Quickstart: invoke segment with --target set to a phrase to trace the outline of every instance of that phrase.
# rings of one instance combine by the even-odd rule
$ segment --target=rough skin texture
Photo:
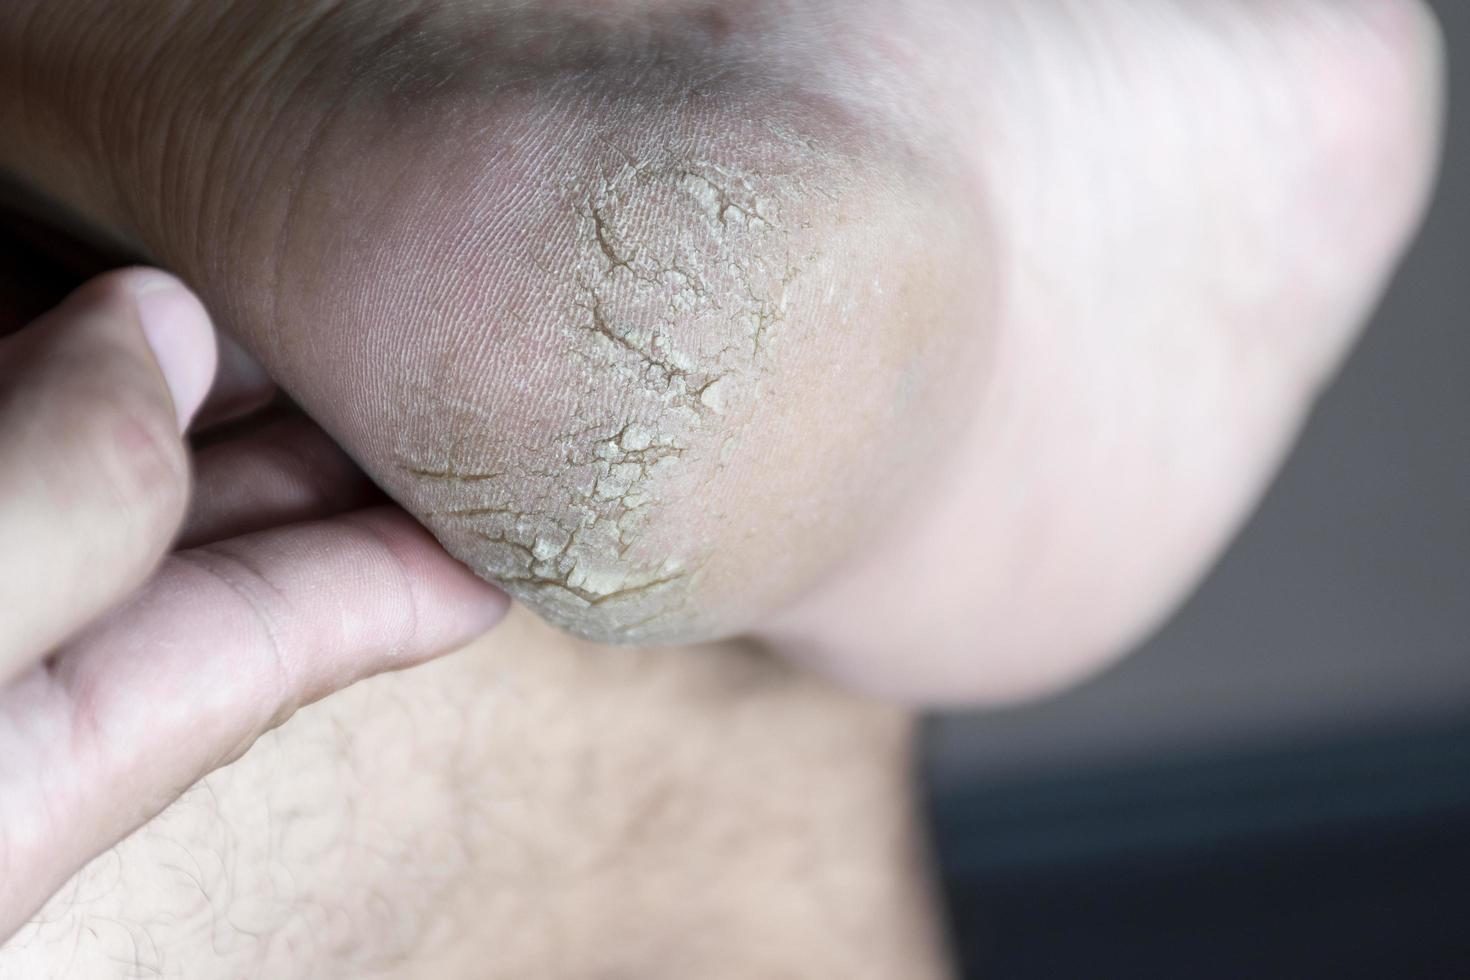
[[[941,209],[937,180],[905,178],[899,151],[854,142],[853,127],[815,107],[723,87],[656,70],[632,81],[610,70],[487,100],[440,97],[433,124],[375,109],[381,130],[369,143],[388,159],[433,159],[388,187],[302,188],[310,235],[285,239],[277,288],[293,305],[278,314],[361,338],[353,369],[385,427],[368,441],[367,466],[463,560],[560,627],[601,641],[685,641],[729,633],[804,588],[852,545],[863,510],[884,505],[952,424],[935,407],[935,395],[976,364],[975,331],[954,331],[945,320],[970,313],[979,291],[932,260],[935,243],[974,235],[967,209]],[[356,288],[322,305],[311,281],[355,282]],[[329,132],[314,173],[337,174]],[[329,419],[354,400],[334,397],[312,407]],[[441,112],[474,120],[447,140]]]
[[[1437,156],[1442,58],[1434,23],[1418,0],[1293,0],[1289,2],[837,0],[513,0],[263,0],[109,6],[84,25],[51,3],[17,0],[40,55],[0,57],[0,77],[31,90],[0,110],[0,128],[23,134],[0,148],[0,163],[197,286],[216,315],[361,465],[459,555],[559,625],[594,639],[673,642],[737,635],[887,698],[1011,701],[1070,683],[1133,645],[1187,593],[1256,500],[1423,212]]]
[[[544,236],[512,259],[542,277],[529,301],[495,303],[498,326],[529,345],[548,347],[564,418],[520,445],[494,446],[496,415],[467,406],[451,444],[429,448],[417,433],[400,449],[412,499],[462,558],[560,625],[605,638],[632,639],[689,623],[685,604],[709,556],[710,541],[688,535],[659,535],[657,521],[677,499],[701,509],[713,502],[722,454],[745,433],[773,370],[770,353],[794,303],[810,304],[809,291],[832,278],[806,216],[787,205],[821,180],[835,203],[842,188],[823,178],[819,151],[788,133],[770,134],[793,152],[768,173],[720,159],[722,148],[684,137],[634,133],[600,134],[579,166],[556,165],[546,187]],[[468,466],[463,447],[472,444],[488,459]]]

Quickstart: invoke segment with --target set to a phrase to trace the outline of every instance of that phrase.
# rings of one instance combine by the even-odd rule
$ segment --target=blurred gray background
[[[1444,0],[1436,5],[1449,40],[1452,75],[1448,157],[1427,225],[1354,357],[1318,407],[1301,443],[1253,519],[1201,590],[1160,634],[1119,665],[1083,687],[1046,702],[999,712],[945,717],[932,724],[928,749],[932,778],[968,784],[1052,769],[1073,771],[1114,767],[1166,754],[1190,757],[1470,718],[1470,315],[1470,1]]]

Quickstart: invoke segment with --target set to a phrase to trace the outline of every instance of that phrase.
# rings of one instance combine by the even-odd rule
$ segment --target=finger
[[[258,535],[170,557],[144,592],[62,651],[45,669],[38,667],[0,691],[0,853],[9,852],[6,874],[0,876],[0,937],[19,925],[79,866],[166,807],[182,791],[212,770],[238,757],[262,734],[305,705],[373,673],[406,667],[468,642],[498,622],[508,605],[505,596],[449,557],[423,529],[396,508],[381,508]]]
[[[252,433],[202,449],[195,455],[195,487],[177,546],[188,548],[278,526],[322,518],[371,504],[382,497],[375,487],[329,436],[303,415],[277,420]]]
[[[140,584],[162,556],[184,513],[188,483],[187,458],[180,434],[208,387],[215,363],[213,331],[200,304],[175,279],[150,270],[131,270],[96,278],[28,328],[0,343],[0,681],[45,653]]]

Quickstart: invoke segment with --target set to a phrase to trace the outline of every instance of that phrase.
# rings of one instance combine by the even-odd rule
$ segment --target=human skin
[[[363,676],[418,664],[496,623],[507,604],[402,514],[363,495],[365,480],[321,434],[299,417],[208,423],[239,401],[229,364],[200,412],[215,358],[204,312],[173,282],[149,320],[134,310],[137,287],[171,280],[149,269],[97,277],[33,323],[0,315],[0,539],[7,543],[0,585],[0,977],[295,976],[781,976],[795,967],[843,976],[939,976],[942,966],[909,781],[910,724],[902,711],[861,702],[738,643],[683,649],[596,649],[570,642],[522,611],[461,655],[383,686],[366,683],[301,714],[235,764],[209,776],[296,709]],[[65,272],[30,254],[24,279],[0,262],[0,291],[12,309],[45,306],[48,284],[65,290]],[[197,417],[193,480],[185,480],[178,428]],[[109,435],[127,426],[151,431],[147,445]],[[165,815],[115,848],[108,847],[170,802]],[[66,476],[88,467],[111,478],[90,483]],[[103,847],[110,848],[67,884],[72,869]],[[158,563],[182,516],[176,551]]]
[[[597,639],[692,641],[735,634],[890,698],[1005,702],[1070,680],[1115,655],[1181,596],[1249,505],[1371,303],[1421,210],[1435,156],[1438,50],[1421,8],[1410,3],[1159,3],[745,4],[724,15],[700,5],[450,7],[304,6],[162,3],[127,8],[21,2],[0,15],[0,124],[26,137],[0,148],[4,167],[106,236],[186,275],[224,324],[387,490],[430,525],[453,552],[560,625]],[[388,722],[379,703],[348,713],[340,730],[416,743],[431,772],[470,747],[497,761],[536,752],[537,738],[475,741],[436,727],[433,697]],[[612,785],[631,784],[647,758],[683,745],[686,658],[611,652],[568,642],[568,657],[637,664],[635,688],[669,683],[680,693],[651,712],[639,762],[613,765]],[[864,919],[904,922],[917,871],[859,840],[816,863],[887,879]],[[609,440],[643,422],[677,448],[633,507]],[[901,718],[887,750],[859,753],[887,804],[828,812],[824,827],[861,813],[905,814]],[[814,761],[776,754],[746,788],[792,786],[806,807],[852,798],[839,786],[807,788]],[[627,873],[673,906],[729,852],[717,847],[702,875],[656,859]],[[814,922],[785,960],[730,975],[781,975],[843,952],[842,934]],[[811,697],[768,729],[779,740],[842,721],[856,703]],[[725,816],[709,760],[669,779],[711,827]],[[436,664],[442,690],[491,699],[499,677],[474,659]],[[238,766],[215,777],[222,813],[201,818],[205,835],[241,825],[247,775]],[[307,856],[289,868],[332,908],[348,907],[323,864]],[[568,565],[532,567],[564,524],[590,527]],[[574,689],[550,726],[578,739],[618,737],[619,723],[587,733]],[[367,895],[395,890],[417,855],[367,870]],[[700,758],[737,764],[750,744],[718,728]],[[775,847],[791,829],[780,810],[741,809]],[[868,934],[922,961],[929,946],[903,930]],[[370,810],[393,798],[392,782],[353,788],[352,805]],[[526,804],[563,829],[565,798],[551,793]],[[474,856],[477,889],[499,881],[494,849]],[[617,907],[629,885],[612,877],[585,905]],[[736,397],[704,402],[714,376],[729,377]],[[652,949],[668,936],[648,917],[634,931]],[[444,836],[460,842],[486,826],[472,815]],[[136,845],[142,863],[171,846],[167,837]],[[481,660],[515,656],[489,639]],[[576,851],[575,831],[542,849]],[[217,896],[236,871],[201,889]]]
[[[17,332],[0,336],[0,632],[0,935],[12,934],[83,864],[157,814],[186,787],[233,759],[297,708],[372,674],[411,666],[464,645],[503,619],[509,600],[447,555],[421,526],[395,507],[354,507],[350,493],[322,496],[315,514],[291,506],[290,487],[271,477],[284,429],[231,439],[219,430],[191,467],[183,433],[201,418],[215,380],[218,342],[205,310],[178,280],[157,270],[133,269],[98,276]],[[252,492],[212,492],[248,468]],[[331,456],[318,451],[311,482],[319,484]],[[201,493],[190,499],[194,466]],[[4,282],[23,294],[34,284]]]
[[[925,980],[945,975],[922,832],[910,783],[911,726],[903,711],[863,702],[733,643],[696,650],[593,648],[553,632],[522,609],[462,653],[413,670],[370,680],[304,710],[239,761],[202,781],[156,820],[83,870],[0,950],[0,977],[326,977],[626,977],[731,980],[811,976]]]
[[[3,123],[13,133],[0,163],[114,239],[185,275],[220,321],[381,484],[462,559],[552,622],[595,641],[687,642],[744,634],[886,697],[995,702],[1056,686],[1116,655],[1172,607],[1239,521],[1356,330],[1423,207],[1436,155],[1439,61],[1433,27],[1420,5],[1392,0],[1280,3],[818,3],[274,4],[155,0],[126,7],[26,1],[7,7]]]
[[[310,422],[270,410],[237,417],[260,393],[229,352],[206,402],[215,344],[201,307],[162,272],[136,269],[97,277],[34,321],[68,277],[39,250],[17,252],[0,229],[0,286],[0,537],[7,545],[0,590],[0,935],[0,976],[425,976],[780,976],[794,969],[844,976],[939,976],[943,969],[909,779],[910,726],[903,712],[847,697],[748,646],[729,642],[696,649],[593,649],[555,633],[523,611],[461,655],[383,686],[366,684],[299,715],[242,760],[210,775],[297,708],[371,674],[419,664],[501,619],[506,599],[453,561],[407,516],[365,494],[367,481]],[[76,866],[173,802],[159,820],[96,859],[40,909]],[[168,285],[164,303],[146,320],[130,297],[144,284]],[[109,434],[127,425],[150,429],[152,453]],[[192,417],[195,453],[188,481],[177,431]],[[109,481],[66,477],[90,469]]]

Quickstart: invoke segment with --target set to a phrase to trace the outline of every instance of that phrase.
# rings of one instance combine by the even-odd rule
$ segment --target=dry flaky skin
[[[992,270],[973,261],[988,233],[971,172],[940,139],[895,125],[853,79],[813,69],[813,53],[829,50],[835,21],[866,31],[848,16],[778,0],[423,4],[273,1],[212,7],[141,34],[160,50],[129,89],[174,95],[109,112],[95,153],[123,174],[115,200],[98,181],[57,170],[49,189],[197,285],[216,316],[384,487],[461,558],[557,625],[598,641],[690,642],[748,632],[825,578],[873,527],[922,504],[912,492],[970,412],[954,396],[984,374]],[[251,58],[216,57],[237,36],[248,38]]]
[[[568,389],[567,426],[481,467],[465,468],[452,445],[430,453],[416,445],[405,446],[403,467],[428,518],[471,565],[561,626],[611,639],[636,639],[688,624],[685,605],[707,558],[707,541],[658,535],[653,523],[680,491],[708,492],[722,441],[738,437],[770,371],[771,346],[818,255],[801,233],[811,221],[785,207],[823,170],[817,149],[790,134],[772,133],[792,150],[784,172],[755,172],[701,153],[712,151],[690,139],[633,133],[596,134],[585,170],[548,181],[546,240],[529,244],[519,259],[545,276],[534,301],[497,310],[514,329],[549,345]]]
[[[932,130],[894,124],[915,114],[885,104],[864,63],[829,75],[812,60],[842,38],[884,29],[875,4],[862,17],[774,0],[739,2],[387,4],[274,1],[212,8],[145,33],[160,50],[131,88],[174,95],[110,112],[95,153],[123,174],[116,199],[60,171],[50,189],[197,285],[217,317],[357,460],[456,554],[558,625],[595,640],[690,642],[749,631],[823,579],[870,529],[923,508],[913,491],[971,412],[952,394],[983,379],[992,316],[981,205],[974,174]],[[250,58],[214,58],[238,33],[249,39]]]
[[[360,282],[345,304],[316,305],[303,280],[283,282],[295,319],[325,320],[361,339],[353,370],[385,422],[362,453],[369,468],[463,560],[560,627],[602,641],[688,640],[731,632],[810,582],[859,534],[859,510],[882,500],[946,427],[930,398],[971,362],[963,344],[931,344],[943,321],[976,292],[938,274],[924,249],[966,232],[965,220],[940,213],[924,184],[899,180],[897,162],[866,158],[820,110],[771,108],[679,77],[619,83],[603,75],[500,100],[535,138],[494,140],[464,130],[457,139],[421,137],[411,121],[384,122],[378,153],[435,159],[432,170],[410,170],[390,188],[344,188],[343,199],[381,201],[371,237],[360,234],[361,216],[335,210],[309,218],[315,233],[288,242],[316,276]],[[465,112],[490,134],[501,119],[478,97]],[[342,398],[321,404],[329,423]]]
[[[199,0],[116,4],[5,0],[0,14],[0,128],[0,166],[195,285],[213,312],[372,475],[485,575],[502,577],[543,614],[589,637],[670,641],[749,633],[778,652],[890,697],[1015,699],[1070,680],[1135,642],[1184,593],[1249,508],[1422,213],[1436,161],[1443,65],[1440,37],[1420,0],[1294,0],[1278,3],[889,0]]]

